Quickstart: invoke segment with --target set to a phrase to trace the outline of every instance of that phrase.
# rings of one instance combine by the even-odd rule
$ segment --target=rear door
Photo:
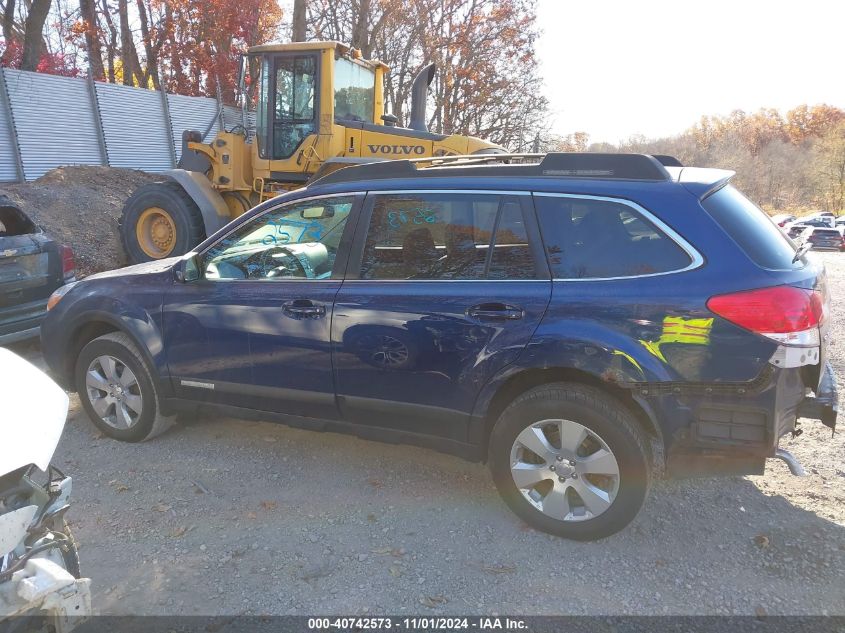
[[[444,192],[418,191],[369,194],[357,230],[346,278],[336,298],[332,326],[333,359],[339,407],[344,418],[352,422],[462,441],[467,440],[467,423],[478,392],[490,377],[517,358],[534,332],[548,304],[551,286],[528,196],[486,192]]]

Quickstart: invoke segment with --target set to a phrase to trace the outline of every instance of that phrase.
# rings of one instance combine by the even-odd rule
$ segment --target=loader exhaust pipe
[[[415,78],[412,85],[411,108],[409,128],[414,130],[423,131],[428,131],[426,120],[426,112],[427,92],[429,86],[433,80],[436,68],[435,63],[431,63],[422,68]]]

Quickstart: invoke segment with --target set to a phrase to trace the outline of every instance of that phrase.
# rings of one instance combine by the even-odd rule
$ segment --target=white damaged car
[[[8,350],[0,349],[0,630],[22,624],[27,631],[32,629],[36,619],[48,630],[65,633],[91,615],[90,579],[80,577],[77,547],[65,520],[71,489],[71,479],[50,464],[64,426],[68,409],[68,398],[65,392],[40,370]]]

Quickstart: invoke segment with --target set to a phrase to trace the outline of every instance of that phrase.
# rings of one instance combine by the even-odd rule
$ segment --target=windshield
[[[334,98],[335,118],[339,119],[369,122],[373,121],[374,112],[375,74],[372,70],[345,58],[340,58],[335,61],[334,75]]]

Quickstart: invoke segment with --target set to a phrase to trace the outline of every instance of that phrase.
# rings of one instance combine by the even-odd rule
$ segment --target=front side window
[[[290,157],[305,138],[316,132],[316,79],[317,57],[310,56],[284,56],[276,59],[274,111],[273,157],[278,159]]]
[[[372,122],[374,114],[375,74],[372,70],[345,58],[340,58],[335,61],[334,72],[334,104],[335,118],[345,120]]]
[[[256,280],[327,279],[332,275],[341,237],[353,204],[353,197],[344,196],[299,202],[269,211],[251,220],[215,244],[202,256],[202,270],[207,280]]]
[[[542,235],[554,277],[558,279],[595,279],[640,276],[682,270],[692,263],[691,256],[672,239],[630,205],[606,200],[570,197],[535,196],[535,202]]]
[[[534,259],[529,244],[521,206],[518,198],[491,194],[408,193],[404,194],[375,196],[372,202],[372,213],[364,250],[361,272],[361,279],[420,280],[531,279],[535,277]]]

